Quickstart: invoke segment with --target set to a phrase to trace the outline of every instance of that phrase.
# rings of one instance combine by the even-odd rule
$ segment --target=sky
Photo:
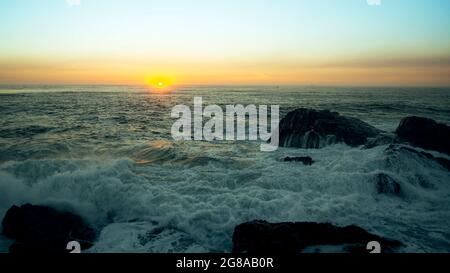
[[[366,85],[450,86],[450,1],[445,0],[212,0],[0,0],[0,84],[52,83],[57,84],[153,84],[160,81],[166,84],[255,84]]]

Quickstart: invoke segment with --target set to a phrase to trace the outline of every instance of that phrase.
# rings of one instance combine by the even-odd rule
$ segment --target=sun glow
[[[161,77],[155,77],[150,79],[146,81],[152,92],[162,93],[166,93],[172,91],[174,88],[174,80],[168,77],[163,77],[159,76]]]

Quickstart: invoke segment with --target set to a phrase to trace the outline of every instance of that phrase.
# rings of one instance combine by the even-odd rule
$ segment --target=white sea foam
[[[402,154],[405,158],[389,158],[384,151],[387,146],[381,146],[368,150],[335,145],[318,150],[290,149],[282,148],[276,153],[260,153],[257,144],[243,143],[232,145],[200,142],[190,143],[150,143],[147,147],[139,146],[145,152],[136,154],[145,158],[146,164],[139,163],[142,158],[133,160],[128,158],[108,159],[104,158],[31,160],[3,163],[0,167],[0,218],[9,206],[29,202],[72,210],[80,214],[101,232],[98,242],[90,251],[107,252],[174,252],[231,251],[231,236],[235,225],[249,220],[262,219],[273,221],[311,221],[332,222],[340,225],[357,224],[375,233],[398,239],[407,245],[406,250],[419,251],[436,251],[449,249],[450,188],[448,172],[436,163]],[[402,196],[386,196],[376,192],[374,177],[379,172],[387,173],[396,179],[402,187]],[[283,156],[310,155],[316,162],[311,166],[304,166],[300,163],[282,162]],[[167,156],[168,146],[182,155]],[[424,187],[418,182],[419,176],[432,186]],[[199,164],[190,164],[194,158],[203,158]],[[158,153],[159,148],[167,153]],[[432,240],[427,233],[432,231]]]

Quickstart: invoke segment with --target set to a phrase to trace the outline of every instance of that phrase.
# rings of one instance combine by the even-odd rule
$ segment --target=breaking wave
[[[22,161],[10,161],[0,165],[0,190],[3,194],[0,203],[1,215],[13,204],[22,204],[28,202],[47,205],[77,212],[85,217],[100,233],[99,240],[90,251],[109,252],[179,252],[230,251],[233,228],[236,224],[255,219],[263,219],[271,221],[325,221],[343,225],[356,224],[382,235],[399,239],[409,247],[408,251],[436,251],[449,249],[450,188],[448,171],[435,162],[403,152],[392,154],[386,151],[387,145],[365,150],[339,145],[327,147],[320,150],[284,149],[269,154],[259,153],[257,144],[242,144],[246,149],[255,151],[252,156],[242,156],[238,147],[233,151],[217,148],[217,153],[204,157],[191,155],[193,149],[210,151],[209,143],[204,143],[207,147],[190,147],[178,153],[176,143],[165,142],[152,143],[138,150],[132,149],[132,156],[114,159],[100,158],[68,159],[34,159]],[[402,190],[402,196],[393,196],[379,194],[376,189],[375,176],[381,172],[389,175],[398,182]],[[311,166],[282,162],[281,157],[307,154],[317,161]],[[222,157],[224,152],[228,154],[227,160],[213,160]],[[434,239],[424,234],[431,231]]]

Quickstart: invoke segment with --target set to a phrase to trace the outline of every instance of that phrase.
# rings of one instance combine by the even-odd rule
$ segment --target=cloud
[[[81,0],[66,0],[66,3],[71,6],[77,6],[81,5]]]

